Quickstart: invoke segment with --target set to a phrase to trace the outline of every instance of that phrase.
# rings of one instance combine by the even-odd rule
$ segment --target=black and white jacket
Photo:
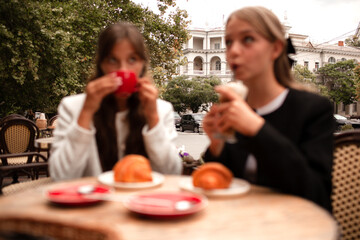
[[[305,91],[290,89],[281,106],[274,111],[261,116],[265,119],[265,124],[255,137],[246,137],[236,132],[238,142],[234,144],[226,143],[221,155],[217,158],[213,157],[207,149],[204,158],[205,162],[214,161],[221,162],[233,171],[235,177],[246,179],[246,162],[250,153],[256,158],[256,177],[253,183],[275,189],[282,192],[299,196],[310,200],[331,211],[330,197],[332,188],[331,179],[333,152],[333,134],[334,130],[333,109],[331,103],[324,97]]]

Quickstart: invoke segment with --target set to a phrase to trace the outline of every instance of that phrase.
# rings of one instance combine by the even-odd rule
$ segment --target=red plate
[[[130,210],[136,213],[148,216],[155,217],[180,217],[190,215],[200,211],[206,207],[208,202],[207,198],[204,196],[199,194],[186,192],[156,192],[154,193],[147,193],[133,196],[128,199],[124,202],[124,206]]]
[[[53,203],[69,206],[80,206],[91,205],[99,202],[104,200],[94,199],[88,198],[82,194],[78,193],[78,190],[80,186],[88,185],[90,184],[79,184],[75,185],[71,184],[73,185],[63,185],[52,189],[48,191],[46,195],[48,200]],[[100,185],[94,185],[94,189],[92,193],[87,195],[95,194],[97,195],[101,194],[105,194],[110,192],[110,189],[108,187]]]

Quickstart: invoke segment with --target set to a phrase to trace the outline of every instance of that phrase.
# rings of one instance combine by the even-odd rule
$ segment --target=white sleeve
[[[64,98],[61,102],[58,108],[58,116],[57,126],[54,132],[54,141],[51,148],[51,154],[49,160],[49,170],[51,178],[55,180],[60,180],[78,178],[86,176],[97,175],[102,171],[98,159],[96,144],[94,146],[95,136],[95,129],[93,126],[91,130],[80,127],[77,123],[78,115],[83,103],[82,99],[78,97],[69,98]]]
[[[152,170],[168,174],[181,174],[182,170],[182,161],[178,153],[176,146],[176,142],[177,134],[174,123],[174,119],[173,108],[171,104],[162,100],[158,100],[157,110],[159,117],[159,121],[157,125],[149,130],[147,125],[145,125],[142,131],[145,147],[152,166]]]

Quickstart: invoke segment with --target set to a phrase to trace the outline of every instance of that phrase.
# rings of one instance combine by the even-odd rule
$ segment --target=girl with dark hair
[[[129,23],[118,23],[110,26],[103,30],[99,37],[96,58],[96,66],[95,73],[86,87],[86,93],[67,97],[62,100],[58,108],[59,119],[54,134],[55,140],[51,149],[51,156],[49,160],[49,168],[51,177],[55,180],[77,178],[87,176],[96,176],[105,171],[111,170],[117,161],[128,154],[138,154],[147,157],[150,161],[152,170],[168,174],[180,174],[182,169],[182,163],[175,146],[176,130],[174,126],[173,109],[171,104],[162,100],[158,99],[158,91],[152,83],[152,79],[147,74],[148,58],[146,49],[142,35],[136,27]],[[122,79],[113,72],[120,71],[131,71],[135,73],[138,80],[136,93],[114,93],[122,83]]]
[[[333,152],[333,138],[334,126],[332,105],[326,98],[303,90],[295,84],[291,75],[289,60],[286,52],[287,44],[285,33],[279,20],[270,10],[262,7],[247,7],[232,13],[227,21],[225,35],[227,61],[233,72],[234,78],[241,80],[248,89],[248,94],[245,100],[238,96],[233,90],[226,86],[220,86],[215,89],[221,96],[230,101],[214,105],[203,121],[204,130],[210,138],[210,144],[204,156],[205,162],[216,161],[222,163],[232,170],[236,177],[244,178],[255,184],[266,186],[285,193],[297,195],[309,199],[327,209],[331,209],[330,199],[331,189],[331,175]],[[218,137],[220,133],[224,135],[231,130],[235,132],[236,142],[230,142]]]

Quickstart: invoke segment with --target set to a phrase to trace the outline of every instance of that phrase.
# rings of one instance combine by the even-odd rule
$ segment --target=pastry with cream
[[[224,86],[231,89],[232,90],[239,96],[243,99],[245,99],[247,95],[248,91],[248,88],[244,85],[242,81],[238,80],[234,81],[233,81],[223,84],[223,86]],[[220,95],[219,97],[219,101],[222,102],[226,102],[228,101],[225,97]]]
[[[232,81],[222,85],[230,89],[243,99],[245,99],[247,95],[248,91],[248,88],[244,85],[242,81],[238,80],[234,81]],[[232,144],[237,142],[236,137],[235,139],[235,134],[234,130],[230,129],[228,131],[221,134],[216,132],[215,137],[221,139],[225,139],[228,143],[232,143]],[[219,102],[222,103],[230,101],[224,95],[223,97],[220,93],[219,98]]]

